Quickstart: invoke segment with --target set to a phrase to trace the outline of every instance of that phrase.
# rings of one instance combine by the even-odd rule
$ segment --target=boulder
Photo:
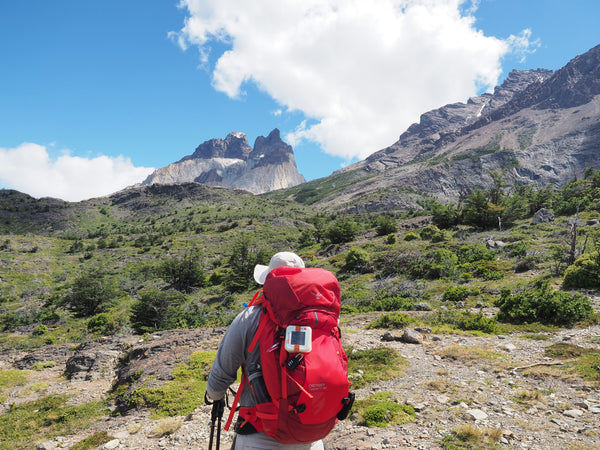
[[[549,210],[545,208],[542,208],[536,212],[533,217],[533,224],[537,224],[550,222],[554,221],[555,217],[553,213]]]
[[[423,338],[422,334],[415,330],[408,328],[406,328],[401,338],[402,342],[414,344],[420,344],[423,342]]]

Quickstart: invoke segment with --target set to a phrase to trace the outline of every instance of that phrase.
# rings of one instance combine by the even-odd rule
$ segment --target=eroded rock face
[[[245,133],[232,132],[224,139],[212,139],[199,145],[193,154],[185,157],[179,161],[157,170],[143,181],[142,185],[196,182],[211,186],[219,186],[234,189],[242,189],[257,194],[295,186],[305,182],[304,177],[298,173],[292,147],[281,140],[279,129],[275,129],[266,137],[260,136],[256,140],[253,148],[249,145]]]
[[[454,202],[476,190],[486,190],[493,186],[492,172],[500,173],[508,186],[530,185],[540,189],[547,186],[563,187],[574,177],[584,173],[587,168],[600,166],[600,114],[600,45],[570,61],[566,66],[555,72],[543,69],[511,72],[507,80],[492,93],[469,99],[466,103],[455,103],[424,113],[418,123],[412,125],[390,146],[374,153],[365,160],[342,169],[333,175],[351,174],[357,181],[331,193],[317,203],[324,208],[361,210],[366,208],[383,210],[420,208],[415,194],[434,198],[443,203]],[[372,192],[378,192],[376,204],[372,198]]]

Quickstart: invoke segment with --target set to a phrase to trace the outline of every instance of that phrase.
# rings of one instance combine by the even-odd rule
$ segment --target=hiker
[[[216,403],[224,403],[224,398],[229,387],[235,382],[238,369],[242,366],[244,374],[236,398],[239,402],[240,410],[238,418],[234,428],[236,432],[232,449],[238,450],[243,449],[309,449],[316,450],[324,448],[321,438],[310,441],[303,440],[299,443],[293,443],[295,438],[290,438],[289,430],[287,435],[280,439],[276,439],[270,436],[281,436],[271,430],[280,426],[283,419],[271,410],[271,415],[264,423],[255,417],[259,416],[270,416],[262,411],[257,413],[256,403],[262,405],[267,404],[277,411],[279,404],[272,406],[271,399],[264,383],[263,379],[260,343],[257,338],[265,327],[261,320],[266,320],[262,316],[267,314],[267,308],[260,304],[247,307],[234,320],[226,332],[221,342],[208,379],[206,395]],[[283,276],[288,276],[285,270],[291,270],[294,274],[303,270],[310,271],[321,271],[327,273],[334,280],[337,287],[337,314],[339,314],[339,285],[332,274],[322,269],[304,269],[305,265],[302,259],[293,252],[279,252],[272,257],[268,266],[256,265],[254,272],[254,277],[257,283],[264,285],[268,275],[271,274],[264,290],[278,272]],[[282,354],[281,358],[286,358],[283,378],[286,382],[286,386],[280,389],[286,392],[291,389],[287,387],[286,375],[291,379],[290,373],[302,360],[307,353],[288,353],[287,346],[283,350],[283,343],[280,339],[279,343],[268,342],[274,354]],[[345,369],[345,397],[338,408],[350,410],[351,404],[348,400],[347,365],[342,361],[343,365],[342,369],[337,369],[338,373]],[[264,363],[267,367],[265,377],[273,378],[273,372],[281,371],[279,361],[275,364],[265,356]],[[335,416],[337,410],[329,420],[329,424],[317,431],[322,436],[329,432],[337,420]],[[290,426],[302,434],[306,428],[312,425],[299,424]],[[310,405],[310,399],[300,406],[296,412],[296,417],[306,409],[306,404]],[[335,352],[348,362],[340,343]],[[304,393],[312,399],[312,395],[296,381],[294,381]],[[235,407],[235,400],[231,415],[225,430],[232,420]],[[303,350],[296,346],[296,352],[309,351],[311,349]],[[305,435],[310,439],[315,435],[309,432]],[[318,358],[318,351],[314,351],[314,358]],[[268,339],[262,333],[264,344]],[[251,420],[259,429],[266,431],[257,431]],[[293,328],[301,329],[310,328],[297,326]],[[316,331],[317,336],[321,336],[320,331]],[[328,316],[321,321],[327,322]],[[277,331],[281,328],[273,325]],[[317,316],[317,311],[311,313]],[[328,296],[326,291],[323,297]],[[255,401],[258,395],[259,402]],[[330,391],[336,390],[335,386]],[[335,373],[336,369],[330,370]],[[316,393],[317,399],[320,394]],[[288,443],[279,442],[283,440]]]

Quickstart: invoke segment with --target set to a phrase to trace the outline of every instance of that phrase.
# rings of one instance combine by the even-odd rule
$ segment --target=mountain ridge
[[[430,198],[446,203],[455,201],[478,189],[485,190],[494,184],[490,172],[500,173],[509,187],[527,184],[539,188],[549,186],[562,187],[574,177],[581,176],[587,167],[600,167],[600,154],[596,150],[600,144],[600,46],[596,46],[586,53],[576,57],[555,73],[544,69],[511,72],[507,80],[492,93],[470,99],[465,103],[454,103],[423,114],[420,123],[411,125],[393,145],[374,153],[364,160],[337,171],[332,176],[354,173],[355,182],[341,189],[332,189],[317,202],[323,208],[367,211],[420,209],[419,203]],[[319,190],[317,183],[309,184],[305,189]],[[479,108],[482,116],[471,120]]]
[[[182,183],[183,182],[196,182],[210,186],[219,186],[234,189],[242,189],[257,194],[295,186],[305,182],[304,177],[298,172],[292,147],[281,140],[280,132],[276,127],[267,137],[259,136],[255,141],[254,148],[249,145],[245,132],[230,132],[225,139],[210,139],[199,145],[193,153],[176,162],[155,171],[144,180],[141,185]]]

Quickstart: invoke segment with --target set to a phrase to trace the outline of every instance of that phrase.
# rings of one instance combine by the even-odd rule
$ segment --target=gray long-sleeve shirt
[[[247,352],[257,330],[262,307],[258,306],[252,306],[247,308],[236,317],[227,330],[219,346],[207,383],[207,394],[211,399],[216,400],[223,398],[230,385],[235,382],[239,366],[252,367],[260,363],[260,350],[258,344],[252,353]],[[254,406],[255,402],[250,389],[246,388],[241,392],[239,406]]]

